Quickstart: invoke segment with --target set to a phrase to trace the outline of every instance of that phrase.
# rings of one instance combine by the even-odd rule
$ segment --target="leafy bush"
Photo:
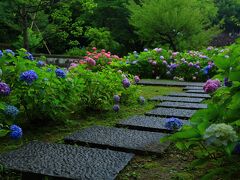
[[[219,68],[219,74],[214,77],[219,78],[224,82],[220,88],[216,90],[215,85],[212,91],[208,91],[213,94],[213,98],[212,103],[208,105],[208,109],[198,111],[190,120],[191,124],[183,127],[181,131],[170,136],[165,139],[176,142],[177,147],[182,150],[193,150],[194,154],[197,159],[193,162],[193,166],[206,166],[210,163],[215,166],[203,177],[207,179],[211,179],[219,174],[223,179],[223,177],[228,179],[234,176],[239,170],[239,166],[236,164],[239,160],[239,152],[240,118],[239,112],[240,108],[240,91],[239,93],[240,85],[240,43],[238,40],[238,43],[231,46],[225,51],[214,57],[214,62]],[[219,86],[220,81],[215,81],[209,80],[205,87],[210,83],[215,83]]]
[[[14,126],[14,128],[8,127],[16,122],[21,123],[28,123],[31,125],[38,124],[42,124],[50,122],[60,122],[69,119],[72,115],[83,112],[87,109],[96,110],[112,110],[113,101],[113,97],[116,93],[121,96],[121,103],[137,102],[138,96],[137,86],[134,85],[134,79],[132,75],[127,75],[131,82],[131,84],[128,88],[123,86],[122,81],[126,76],[111,69],[107,68],[97,73],[87,69],[85,65],[72,67],[68,69],[61,69],[55,66],[46,64],[42,61],[35,61],[32,55],[24,49],[17,51],[18,56],[11,50],[0,51],[0,80],[0,136],[4,136],[9,133],[11,137],[16,139],[16,137],[21,135],[22,131],[18,127]]]

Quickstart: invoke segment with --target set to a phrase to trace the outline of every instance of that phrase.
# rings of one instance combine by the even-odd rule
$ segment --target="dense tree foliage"
[[[211,20],[216,16],[217,12],[217,8],[214,7],[214,3],[209,1],[204,2],[195,0],[180,0],[182,1],[174,0],[149,0],[143,1],[141,5],[139,5],[134,2],[132,2],[129,8],[132,13],[130,20],[131,24],[137,29],[137,33],[149,44],[159,45],[159,43],[164,44],[169,44],[170,47],[175,50],[183,48],[198,47],[202,45],[206,45],[217,30],[216,28],[211,27]]]
[[[53,53],[62,54],[72,49],[79,50],[87,47],[96,46],[120,54],[126,54],[130,51],[136,50],[140,50],[144,47],[157,45],[161,46],[166,45],[174,49],[199,48],[209,42],[212,36],[218,32],[216,26],[220,26],[224,31],[231,32],[238,32],[240,24],[240,4],[239,0],[157,0],[63,0],[37,0],[33,1],[29,0],[0,0],[0,34],[0,44],[1,48],[17,48],[24,47],[34,52]]]

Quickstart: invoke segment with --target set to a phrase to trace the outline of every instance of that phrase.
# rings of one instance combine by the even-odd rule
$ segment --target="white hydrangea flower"
[[[232,143],[237,141],[238,139],[238,137],[232,126],[228,125],[224,123],[219,123],[221,124],[213,124],[211,125],[207,128],[203,137],[208,145],[221,146],[227,146],[228,143]]]

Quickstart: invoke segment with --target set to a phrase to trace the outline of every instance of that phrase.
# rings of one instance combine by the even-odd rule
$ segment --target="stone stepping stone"
[[[182,89],[184,90],[203,90],[203,87],[192,86],[188,86],[184,88]]]
[[[91,147],[104,148],[108,148],[114,150],[137,153],[142,154],[147,153],[162,154],[169,145],[169,143],[160,143],[161,138],[167,135],[167,134],[162,133],[142,131],[125,129],[124,128],[106,127],[98,126],[94,126],[81,131],[77,132],[69,136],[64,139],[66,143],[83,145],[87,145]]]
[[[186,93],[201,93],[206,94],[204,90],[187,90]]]
[[[155,117],[149,116],[145,116],[141,115],[143,116],[134,116],[126,120],[122,121],[117,124],[118,127],[126,127],[132,129],[147,131],[156,132],[162,132],[171,133],[172,131],[167,129],[164,125],[165,125],[166,119],[166,118]],[[189,124],[189,122],[185,120],[185,121],[182,122],[185,124]]]
[[[175,81],[161,80],[147,79],[143,79],[137,84],[144,85],[154,85],[159,86],[157,85],[162,86],[176,86],[180,87],[191,86],[197,86],[202,88],[204,85],[204,83],[196,82],[187,82]]]
[[[115,179],[117,175],[128,163],[134,156],[134,154],[114,151],[108,150],[97,149],[84,147],[78,147],[69,145],[59,144],[54,144],[38,142],[32,142],[19,149],[5,154],[0,155],[0,163],[11,170],[23,172],[26,174],[34,174],[51,176],[59,178],[78,179],[86,179],[90,180],[101,179]]]
[[[205,109],[209,106],[206,104],[193,103],[177,102],[169,102],[165,101],[167,102],[163,102],[157,105],[157,107],[164,107],[175,108],[190,109]]]
[[[203,94],[189,93],[170,93],[172,94],[168,94],[168,96],[181,97],[186,97],[201,98],[210,98],[212,97],[208,94]]]
[[[203,98],[196,98],[180,97],[164,96],[158,96],[154,97],[148,100],[153,101],[166,101],[181,102],[186,102],[195,103],[199,103],[203,101],[205,99]]]
[[[144,114],[148,116],[152,116],[169,117],[175,117],[182,118],[186,119],[191,117],[196,111],[197,110],[189,110],[183,109],[167,108],[159,108],[155,109]]]

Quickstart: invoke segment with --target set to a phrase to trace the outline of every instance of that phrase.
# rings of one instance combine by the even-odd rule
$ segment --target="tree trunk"
[[[28,21],[27,16],[26,14],[23,18],[23,47],[27,50],[29,51],[29,44],[28,29]]]

